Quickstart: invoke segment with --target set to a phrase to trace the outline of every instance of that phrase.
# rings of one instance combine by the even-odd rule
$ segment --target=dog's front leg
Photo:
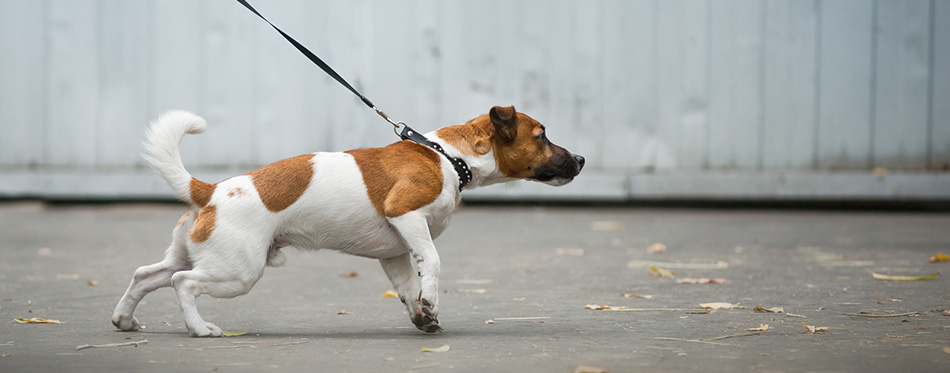
[[[393,218],[388,218],[389,222],[397,231],[409,250],[411,257],[416,261],[419,279],[420,291],[416,299],[408,299],[407,302],[415,301],[420,303],[422,312],[433,321],[427,325],[421,326],[417,325],[421,330],[431,333],[442,330],[438,321],[438,303],[439,299],[438,288],[438,279],[440,272],[440,259],[433,242],[425,216],[416,210]]]
[[[400,301],[405,305],[409,313],[411,322],[419,329],[430,333],[436,331],[441,330],[438,320],[431,317],[423,312],[422,304],[419,298],[420,290],[419,279],[417,273],[413,268],[411,255],[407,252],[406,254],[391,258],[380,259],[381,265],[399,296]]]

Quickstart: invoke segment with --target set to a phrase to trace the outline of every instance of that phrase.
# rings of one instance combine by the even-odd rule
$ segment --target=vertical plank
[[[656,0],[627,1],[623,0],[612,0],[605,3],[603,73],[604,106],[603,123],[607,126],[603,146],[604,158],[601,162],[605,168],[638,169],[652,167],[658,150],[657,125],[657,60],[655,54],[657,39]],[[617,17],[618,13],[626,16]]]
[[[325,149],[327,140],[321,135],[328,124],[320,115],[327,112],[325,100],[316,101],[313,86],[321,82],[324,74],[280,35],[264,22],[260,21],[260,28],[252,25],[259,41],[259,101],[255,120],[251,125],[260,128],[254,141],[258,151],[252,161],[256,164],[267,164],[284,158]],[[272,22],[319,55],[319,50],[313,45],[319,34],[310,29],[309,24],[324,24],[328,15],[322,12],[314,12],[307,0],[294,0],[261,4],[267,6],[257,8]]]
[[[48,10],[45,2],[24,2],[16,0],[0,0],[0,23],[4,29],[0,36],[0,109],[0,166],[15,166],[38,165],[44,161],[44,140],[46,117],[44,112],[46,75],[44,70],[46,54],[45,50],[46,14]]]
[[[364,1],[343,2],[337,1],[326,1],[322,7],[331,15],[327,21],[327,31],[322,41],[326,51],[324,60],[351,84],[372,99],[377,88],[365,85],[369,71],[365,66],[367,54],[372,49],[372,25],[368,18],[368,4]],[[328,77],[326,89],[330,112],[330,135],[333,150],[343,150],[372,145],[377,145],[364,140],[371,125],[369,120],[378,120],[370,117],[363,103],[343,87]]]
[[[406,121],[411,126],[422,133],[438,128],[438,124],[417,122],[410,117],[413,110],[412,93],[415,85],[413,63],[413,27],[407,23],[411,22],[413,9],[407,0],[369,4],[368,22],[372,27],[369,36],[373,45],[367,50],[371,57],[367,61],[368,72],[367,87],[372,94],[371,99],[379,107],[396,120]],[[397,140],[386,122],[378,118],[374,121],[369,121],[364,140],[368,142],[363,146],[381,146]],[[423,58],[420,54],[414,54],[418,58]]]
[[[929,36],[930,0],[903,0],[899,1],[879,1],[876,23],[876,67],[875,76],[876,84],[874,108],[875,109],[873,155],[874,166],[921,169],[927,168],[927,144],[930,53]]]
[[[148,39],[148,2],[131,2],[123,0],[101,0],[99,4],[98,38],[99,44],[97,63],[99,71],[103,71],[99,79],[98,121],[96,129],[96,140],[103,145],[96,147],[96,164],[109,166],[124,165],[133,165],[137,163],[142,133],[142,125],[147,121],[148,89],[148,47],[144,42]]]
[[[46,95],[47,125],[45,144],[47,164],[58,166],[93,166],[96,160],[96,148],[100,145],[96,138],[99,79],[97,55],[99,44],[96,31],[99,20],[95,3],[64,0],[50,0],[48,4],[47,63]]]
[[[497,0],[478,2],[440,2],[440,11],[443,31],[440,35],[440,49],[444,51],[441,68],[441,87],[443,102],[442,116],[445,123],[457,123],[488,112],[493,105],[514,105],[518,108],[523,106],[518,98],[521,84],[520,75],[510,73],[519,70],[516,50],[521,33],[520,28],[519,7],[528,5]],[[555,2],[552,6],[561,5]]]
[[[872,2],[849,2],[827,1],[821,3],[820,63],[818,145],[818,166],[823,169],[856,168],[865,168],[869,166],[871,126],[871,61],[873,57],[872,48]]]
[[[766,10],[766,37],[764,53],[764,81],[763,104],[764,116],[762,165],[764,169],[772,170],[795,169],[806,169],[814,166],[815,140],[814,132],[816,79],[816,36],[817,18],[815,1],[777,0],[764,3]]]
[[[603,121],[604,100],[603,81],[603,42],[604,4],[602,0],[591,0],[582,2],[572,2],[573,9],[568,12],[574,15],[572,38],[573,59],[569,70],[562,73],[572,77],[573,81],[570,91],[573,95],[574,115],[571,119],[573,133],[558,130],[558,134],[565,133],[568,137],[559,137],[558,143],[572,151],[587,157],[589,166],[594,168],[603,166],[604,154],[603,141],[608,135],[605,128],[608,124]]]
[[[658,85],[658,136],[660,141],[655,162],[656,168],[686,170],[707,167],[709,119],[708,92],[709,77],[708,72],[708,3],[700,3],[678,0],[658,1],[657,18],[664,21],[657,23],[657,80],[664,83]]]
[[[448,122],[441,122],[441,114],[442,100],[440,76],[440,67],[443,53],[440,48],[439,42],[440,26],[441,21],[438,16],[442,2],[435,0],[414,0],[405,5],[411,9],[408,24],[400,24],[399,20],[395,20],[395,27],[406,27],[410,29],[408,43],[409,57],[408,76],[410,80],[404,86],[389,88],[408,98],[408,106],[409,110],[406,117],[421,128],[433,129],[448,125],[461,123],[468,119],[465,115],[457,115]]]
[[[518,110],[547,125],[549,135],[552,141],[570,149],[575,132],[574,107],[572,100],[573,79],[570,71],[574,62],[573,34],[576,21],[570,17],[572,11],[566,1],[527,1],[519,4],[523,7],[511,9],[510,12],[530,12],[535,15],[519,21],[517,53],[518,57],[513,59],[517,61],[516,70],[508,75],[514,75],[520,80],[515,102],[498,102],[491,105],[515,105]],[[487,112],[487,107],[481,110]]]
[[[932,8],[934,10],[932,44],[934,48],[932,58],[932,72],[931,76],[932,82],[930,137],[930,166],[932,170],[950,171],[950,105],[946,104],[950,102],[950,2],[942,1],[934,1]]]
[[[709,142],[708,165],[713,168],[754,169],[760,164],[762,95],[762,57],[761,2],[754,0],[732,0],[710,2],[710,23],[709,46],[710,51],[709,90]]]
[[[254,140],[260,128],[256,109],[260,98],[259,87],[259,36],[266,30],[259,19],[243,8],[228,2],[202,2],[203,27],[202,66],[204,105],[203,116],[209,123],[208,134],[200,140],[208,150],[200,156],[204,163],[214,165],[241,165],[242,170],[254,165],[258,149]]]
[[[148,121],[155,120],[164,112],[177,109],[191,111],[200,116],[208,116],[204,105],[205,99],[203,93],[205,75],[204,74],[204,11],[203,2],[184,0],[150,2],[149,42],[149,70]],[[204,141],[225,130],[224,123],[210,122],[206,135],[186,138],[181,145],[182,159],[186,167],[197,164],[205,164],[209,160],[202,158],[207,153]],[[139,123],[140,137],[142,139],[147,122]]]

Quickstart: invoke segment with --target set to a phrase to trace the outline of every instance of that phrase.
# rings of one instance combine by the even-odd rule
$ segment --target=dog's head
[[[547,137],[545,127],[529,116],[516,112],[514,107],[496,107],[491,109],[488,115],[494,132],[490,142],[498,170],[510,178],[535,180],[549,185],[560,186],[568,183],[579,174],[585,163],[585,158],[552,143]]]

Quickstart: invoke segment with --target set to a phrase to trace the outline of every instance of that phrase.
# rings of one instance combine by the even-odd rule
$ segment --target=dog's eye
[[[549,141],[546,136],[546,131],[542,131],[540,134],[535,136],[535,139],[537,139],[541,141],[546,144],[546,143],[550,142]]]

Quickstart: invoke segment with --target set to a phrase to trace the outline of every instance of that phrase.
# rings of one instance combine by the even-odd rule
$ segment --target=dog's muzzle
[[[571,153],[564,150],[565,155],[553,158],[552,161],[538,168],[532,179],[553,186],[562,186],[572,181],[580,172],[585,164],[585,157]]]

